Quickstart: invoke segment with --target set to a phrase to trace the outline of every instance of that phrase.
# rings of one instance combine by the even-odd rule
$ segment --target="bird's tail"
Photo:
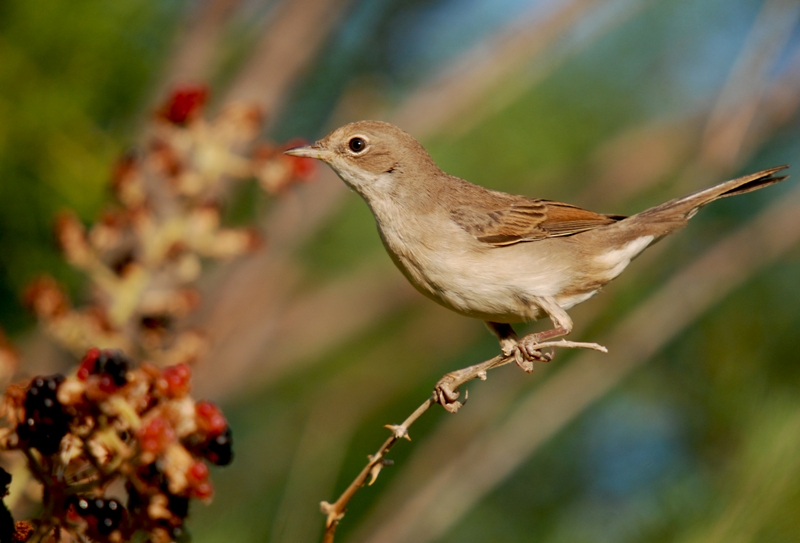
[[[638,217],[652,221],[661,218],[671,221],[675,220],[684,222],[692,217],[702,207],[714,201],[722,198],[751,192],[782,181],[789,176],[775,176],[774,174],[787,168],[789,165],[782,165],[751,174],[721,183],[713,187],[696,192],[686,196],[674,199],[660,205],[641,212]]]

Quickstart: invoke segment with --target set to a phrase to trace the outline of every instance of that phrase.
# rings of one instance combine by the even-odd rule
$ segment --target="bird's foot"
[[[545,362],[549,362],[556,356],[554,351],[551,347],[546,351],[542,352],[540,344],[532,343],[526,343],[520,342],[517,346],[513,353],[515,362],[521,369],[527,373],[534,372],[534,361]]]
[[[506,363],[507,357],[498,356],[484,362],[465,368],[460,369],[446,374],[436,383],[434,390],[434,401],[438,403],[449,412],[454,413],[458,411],[467,401],[469,392],[465,391],[463,402],[459,401],[460,393],[458,389],[460,386],[474,379],[486,380],[487,376],[487,371],[493,368]]]
[[[436,401],[446,410],[451,413],[456,413],[466,402],[469,395],[465,393],[465,397],[463,402],[459,401],[460,393],[457,388],[460,385],[458,372],[452,372],[443,376],[436,384],[434,388],[434,393]]]
[[[531,334],[518,341],[513,351],[508,354],[502,344],[503,351],[506,356],[510,356],[513,352],[515,363],[528,374],[534,370],[534,361],[545,362],[550,362],[555,356],[554,347],[569,348],[582,348],[595,350],[606,353],[607,349],[603,346],[596,343],[573,342],[562,339],[554,341],[541,341],[537,334]],[[543,349],[549,349],[544,352]]]

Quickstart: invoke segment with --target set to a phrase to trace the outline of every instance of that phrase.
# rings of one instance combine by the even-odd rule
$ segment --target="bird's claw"
[[[548,362],[554,359],[555,355],[554,347],[569,348],[578,348],[594,350],[606,353],[607,349],[603,346],[596,343],[573,342],[562,339],[554,341],[550,341],[538,342],[535,334],[526,337],[519,341],[513,354],[516,364],[522,369],[528,373],[532,372],[534,368],[533,362],[537,361],[542,362]],[[543,351],[542,348],[547,348],[547,351]]]
[[[542,351],[538,343],[526,341],[524,340],[518,343],[513,353],[515,362],[521,369],[527,373],[531,373],[534,369],[534,361],[545,362],[550,362],[555,356],[555,351],[551,348],[546,351]]]
[[[435,386],[434,391],[435,400],[446,410],[451,413],[456,413],[466,402],[468,398],[468,394],[465,394],[464,402],[459,401],[460,393],[457,389],[452,389],[452,378],[449,373],[439,380]]]

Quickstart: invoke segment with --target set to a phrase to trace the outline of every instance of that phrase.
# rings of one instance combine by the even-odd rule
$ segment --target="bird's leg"
[[[536,304],[549,315],[554,325],[553,329],[530,334],[524,337],[517,342],[515,354],[515,361],[520,368],[527,372],[533,372],[533,362],[537,360],[547,362],[553,359],[554,355],[553,347],[587,348],[607,352],[607,348],[595,343],[586,343],[570,342],[565,340],[557,341],[548,341],[569,334],[574,326],[571,319],[564,309],[560,307],[552,297],[537,297]],[[541,347],[550,347],[550,351],[545,353],[541,351]]]
[[[552,352],[544,353],[537,349],[529,349],[523,352],[520,349],[518,337],[512,326],[506,323],[501,323],[486,321],[485,323],[489,329],[499,340],[502,352],[506,356],[514,355],[515,361],[520,368],[527,372],[533,371],[533,360],[545,362],[551,361],[554,355]]]
[[[501,323],[486,321],[485,323],[491,333],[497,337],[500,343],[501,349],[504,355],[509,356],[514,353],[517,347],[518,337],[512,326],[506,323]]]

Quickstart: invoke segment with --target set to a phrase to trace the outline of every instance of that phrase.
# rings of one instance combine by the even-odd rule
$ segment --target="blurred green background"
[[[77,300],[83,295],[81,277],[62,262],[52,242],[51,221],[57,209],[72,208],[88,223],[110,201],[107,184],[114,159],[137,142],[154,106],[175,83],[208,81],[218,106],[234,99],[253,100],[268,111],[267,136],[282,140],[298,136],[314,140],[343,122],[374,116],[397,123],[421,139],[444,170],[488,187],[570,202],[608,213],[629,213],[724,179],[779,164],[800,165],[800,4],[787,0],[322,0],[20,1],[0,2],[0,326],[24,345],[37,340],[33,320],[20,305],[25,283],[44,271],[66,282]],[[686,230],[650,250],[604,292],[572,311],[576,339],[608,343],[609,355],[566,353],[529,376],[509,366],[470,386],[470,403],[455,416],[434,408],[411,429],[412,443],[399,443],[390,456],[396,463],[354,498],[336,536],[339,541],[586,542],[796,542],[800,536],[800,199],[796,178],[766,190],[705,208]],[[497,342],[479,324],[441,309],[409,288],[384,253],[365,205],[326,170],[317,180],[265,205],[238,205],[239,219],[257,222],[271,241],[261,255],[217,268],[204,284],[206,304],[197,318],[217,342],[214,352],[198,368],[197,391],[223,403],[235,436],[236,462],[214,473],[218,496],[208,508],[195,503],[189,525],[194,541],[316,542],[323,532],[319,501],[336,499],[387,435],[381,425],[400,422],[423,400],[442,373],[494,356]],[[246,266],[261,271],[257,284],[235,280]]]

